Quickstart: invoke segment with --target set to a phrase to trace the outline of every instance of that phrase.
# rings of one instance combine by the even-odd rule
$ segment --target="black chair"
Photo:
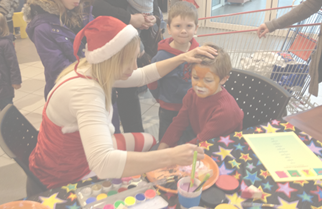
[[[245,129],[249,127],[255,126],[261,123],[265,123],[273,119],[283,118],[282,117],[286,112],[286,107],[291,97],[290,93],[281,86],[269,79],[260,75],[247,71],[237,69],[233,69],[230,74],[229,80],[223,85],[226,89],[236,100],[240,108],[244,111],[243,128]]]
[[[3,150],[9,157],[14,159],[20,166],[23,169],[27,176],[27,183],[26,188],[27,192],[27,196],[31,196],[37,194],[41,192],[46,191],[46,187],[33,174],[29,169],[29,156],[36,145],[37,141],[38,132],[20,112],[14,105],[8,104],[0,113],[0,145]]]

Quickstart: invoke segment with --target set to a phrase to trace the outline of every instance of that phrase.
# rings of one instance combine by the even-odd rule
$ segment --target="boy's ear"
[[[170,26],[171,25],[167,24],[167,30],[169,35],[171,35]]]
[[[229,78],[229,76],[225,76],[220,82],[220,85],[226,84],[225,83]]]

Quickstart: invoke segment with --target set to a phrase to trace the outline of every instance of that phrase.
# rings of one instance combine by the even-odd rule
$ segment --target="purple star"
[[[230,135],[226,136],[228,137],[220,137],[220,140],[217,142],[221,142],[225,144],[226,146],[227,147],[228,147],[230,143],[234,143],[234,141],[232,140],[230,140]]]
[[[311,150],[313,152],[318,155],[321,155],[321,152],[320,152],[322,149],[321,147],[319,147],[315,146],[314,142],[312,140],[309,146],[308,144],[308,146]]]
[[[248,187],[245,183],[243,179],[240,186],[241,191],[243,191]]]
[[[275,191],[278,192],[282,192],[289,198],[291,197],[291,193],[294,192],[298,191],[297,190],[297,189],[292,188],[289,186],[289,182],[288,182],[284,184],[280,183],[278,183],[276,184],[280,187]]]
[[[322,200],[322,189],[318,186],[317,185],[317,190],[316,191],[312,191],[310,192],[318,196],[319,202]]]
[[[251,171],[256,167],[252,164],[254,163],[247,163],[247,166],[246,167]]]
[[[232,173],[232,172],[236,170],[234,169],[226,169],[225,162],[223,162],[219,168],[220,174],[221,175],[228,175]]]

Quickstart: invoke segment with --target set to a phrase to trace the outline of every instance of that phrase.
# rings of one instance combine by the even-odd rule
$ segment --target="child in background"
[[[224,136],[236,131],[242,130],[242,125],[244,114],[233,97],[232,97],[222,85],[228,80],[230,72],[232,68],[229,55],[222,49],[214,45],[206,44],[217,50],[218,54],[215,59],[209,59],[204,56],[197,56],[203,60],[200,64],[196,64],[192,66],[191,81],[192,79],[192,87],[187,93],[183,100],[183,105],[178,115],[176,116],[164,135],[158,149],[162,149],[175,146],[177,143],[182,144],[187,142],[195,144],[199,141],[205,141],[215,137]],[[186,135],[182,137],[185,130],[191,125],[193,132],[190,137]]]
[[[198,42],[192,37],[196,34],[198,27],[198,14],[194,5],[187,2],[180,1],[175,3],[170,9],[169,11],[167,28],[168,32],[172,37],[159,42],[158,49],[158,53],[153,57],[152,62],[156,62],[170,58],[191,50],[199,46]],[[182,105],[182,100],[191,86],[190,74],[187,63],[183,63],[174,70],[161,79],[148,85],[151,92],[156,99],[160,103],[159,116],[159,140],[161,140],[164,134],[171,123],[173,118],[177,115]]]
[[[0,13],[0,99],[0,110],[2,110],[7,104],[12,103],[14,96],[14,89],[19,89],[21,86],[21,81],[22,83],[21,77],[20,70],[16,54],[13,43],[13,36],[14,35],[10,34],[6,19],[3,14]]]

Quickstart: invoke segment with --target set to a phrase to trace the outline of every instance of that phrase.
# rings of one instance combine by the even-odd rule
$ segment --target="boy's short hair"
[[[172,19],[178,16],[179,16],[182,18],[190,17],[190,18],[194,19],[196,25],[198,25],[198,13],[196,7],[192,4],[188,2],[184,1],[181,1],[174,3],[169,10],[168,17],[168,25],[170,26]]]
[[[213,44],[209,43],[208,44],[204,44],[204,46],[208,46],[213,48],[217,50],[218,55],[216,55],[214,59],[212,59],[206,56],[202,55],[197,55],[194,57],[202,59],[202,62],[200,63],[199,64],[210,67],[211,71],[217,75],[220,79],[221,81],[224,77],[229,76],[229,75],[232,68],[230,57],[227,52],[226,52],[221,48]],[[196,64],[195,64],[191,67],[193,68]]]

